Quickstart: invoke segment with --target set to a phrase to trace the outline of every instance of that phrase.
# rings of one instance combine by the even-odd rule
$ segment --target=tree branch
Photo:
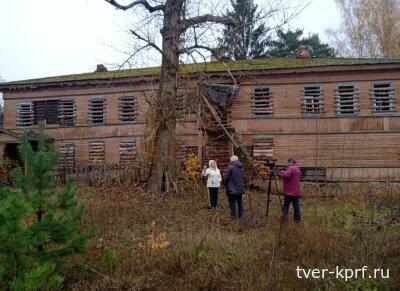
[[[162,5],[152,6],[145,0],[140,0],[134,1],[129,4],[125,5],[122,5],[117,2],[114,0],[104,0],[108,3],[121,10],[127,10],[133,7],[141,4],[142,5],[151,13],[157,11],[164,11],[165,7],[165,5]]]
[[[215,53],[215,49],[211,48],[211,47],[195,44],[195,45],[188,47],[184,47],[178,51],[180,52],[178,53],[185,53],[189,54],[192,50],[197,48],[198,49],[202,49],[207,50],[213,53]]]
[[[148,40],[136,33],[135,31],[131,30],[130,31],[131,33],[140,40],[141,40],[147,43],[147,44],[149,44],[147,45],[152,47],[158,51],[162,54],[163,54],[162,48],[161,50],[155,43]]]
[[[209,14],[205,14],[207,15],[203,15],[183,20],[182,23],[182,31],[184,31],[190,27],[194,26],[198,24],[201,24],[209,22],[217,23],[221,24],[228,25],[236,26],[236,22],[232,17],[228,16],[216,16]]]

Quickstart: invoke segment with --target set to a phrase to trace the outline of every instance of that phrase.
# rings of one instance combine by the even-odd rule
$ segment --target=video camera
[[[277,159],[273,159],[269,158],[270,159],[266,159],[266,165],[269,167],[270,171],[275,171],[276,168],[275,168]]]
[[[272,157],[267,157],[265,163],[269,168],[268,176],[267,191],[267,202],[266,215],[268,218],[269,209],[269,205],[271,200],[270,195],[271,197],[272,181],[274,181],[276,192],[278,195],[279,202],[281,207],[282,207],[282,202],[281,200],[276,177],[279,175],[276,170],[276,163],[277,159],[273,159]]]

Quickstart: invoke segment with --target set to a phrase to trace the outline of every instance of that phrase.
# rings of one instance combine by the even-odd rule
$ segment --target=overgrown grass
[[[266,208],[265,194],[258,192],[247,193],[245,199],[246,219],[231,222],[224,191],[220,191],[219,208],[215,211],[205,209],[208,202],[205,189],[200,187],[197,194],[169,195],[154,195],[145,193],[139,188],[126,187],[86,188],[80,190],[80,199],[86,206],[85,225],[97,225],[97,237],[91,244],[86,258],[80,258],[80,268],[67,268],[65,289],[84,290],[281,290],[396,290],[400,284],[400,223],[396,220],[400,212],[399,185],[376,186],[351,184],[320,188],[304,185],[304,196],[301,201],[303,220],[299,225],[290,221],[281,224],[278,196],[272,196],[268,217],[265,216]],[[368,266],[367,278],[353,278],[347,280],[330,275],[323,279],[297,278],[297,266],[306,269],[328,269],[333,272],[336,267],[356,270]],[[368,278],[374,268],[389,269],[389,279]]]

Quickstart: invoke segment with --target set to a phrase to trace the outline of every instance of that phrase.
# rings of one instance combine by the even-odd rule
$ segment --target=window
[[[256,160],[260,160],[264,161],[267,157],[272,157],[273,155],[273,149],[274,145],[272,137],[261,137],[259,138],[254,138],[253,143],[253,158]]]
[[[176,119],[177,121],[181,121],[184,120],[186,111],[186,103],[187,95],[186,90],[182,89],[178,89],[177,91],[176,102],[176,109],[175,107],[176,115]]]
[[[136,122],[136,114],[137,116],[136,109],[136,96],[132,94],[126,94],[128,95],[124,95],[120,96],[119,101],[119,118],[121,123],[132,123]]]
[[[302,111],[303,115],[308,116],[318,116],[324,113],[324,100],[323,91],[321,87],[321,85],[306,85],[303,87],[302,94]]]
[[[76,117],[76,109],[75,100],[73,99],[61,99],[59,103],[58,112],[58,121],[61,127],[62,126],[73,126],[75,125]]]
[[[59,100],[47,100],[43,101],[33,101],[35,119],[34,117],[34,124],[40,124],[38,123],[43,122],[46,124],[58,124],[58,112]]]
[[[181,163],[185,162],[190,154],[195,154],[193,155],[198,156],[198,146],[187,146],[185,142],[180,139],[178,139],[176,140],[175,151],[175,160]]]
[[[191,155],[197,157],[198,157],[198,146],[187,146],[185,142],[181,139],[177,139],[176,141],[175,150],[175,160],[177,164],[180,167],[184,167],[185,162],[188,160],[190,154]]]
[[[46,124],[58,124],[62,126],[71,126],[75,125],[75,112],[76,108],[74,99],[60,99],[55,100],[27,101],[23,101],[18,104],[17,119],[17,127],[24,127],[31,126],[34,124],[40,124],[40,122],[44,122]]]
[[[75,144],[73,143],[66,143],[59,147],[60,153],[60,155],[58,165],[59,169],[60,169],[67,172],[72,172],[74,168],[75,162]]]
[[[127,141],[120,141],[119,149],[120,155],[120,163],[123,164],[132,164],[136,159],[137,154],[136,147],[136,141],[134,140],[131,140]]]
[[[88,123],[91,124],[104,124],[106,120],[106,101],[104,97],[93,97],[89,99],[88,110]]]
[[[259,86],[257,87],[253,87],[252,104],[252,111],[254,116],[272,116],[273,112],[273,103],[272,96],[271,87],[265,86]]]
[[[33,125],[34,123],[34,117],[33,102],[29,101],[22,101],[18,103],[17,116],[17,118],[16,123],[17,127],[29,127]]]
[[[105,152],[104,141],[91,141],[93,142],[89,142],[89,165],[92,165],[104,163],[105,159]]]
[[[343,84],[341,85],[337,85],[335,100],[336,110],[336,115],[354,115],[358,114],[359,110],[359,100],[358,89],[352,84]]]
[[[373,83],[370,92],[372,103],[372,112],[375,114],[394,114],[396,110],[395,101],[395,94],[390,82],[386,82],[384,83]]]

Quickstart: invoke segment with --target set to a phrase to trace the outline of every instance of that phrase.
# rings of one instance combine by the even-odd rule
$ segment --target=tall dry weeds
[[[395,185],[368,185],[355,184],[346,186],[336,185],[329,190],[329,185],[319,190],[319,197],[309,198],[306,192],[301,201],[303,220],[299,225],[289,220],[286,224],[280,224],[280,206],[276,196],[272,197],[268,220],[265,216],[265,193],[249,192],[245,198],[246,219],[231,222],[226,199],[222,188],[217,211],[206,210],[207,198],[205,188],[199,187],[197,191],[179,195],[152,195],[144,193],[138,188],[121,187],[113,188],[81,189],[81,199],[86,205],[85,225],[97,224],[97,237],[90,247],[90,251],[78,270],[69,270],[66,289],[85,290],[271,290],[395,290],[400,284],[400,223],[395,221],[382,224],[399,214],[400,188]],[[304,269],[341,268],[381,268],[390,269],[390,279],[353,279],[346,281],[331,277],[323,279],[299,279],[296,275],[296,266]],[[252,213],[248,209],[249,195],[251,195]],[[339,189],[346,189],[346,193],[337,193]],[[160,247],[151,247],[153,243],[158,243]]]

